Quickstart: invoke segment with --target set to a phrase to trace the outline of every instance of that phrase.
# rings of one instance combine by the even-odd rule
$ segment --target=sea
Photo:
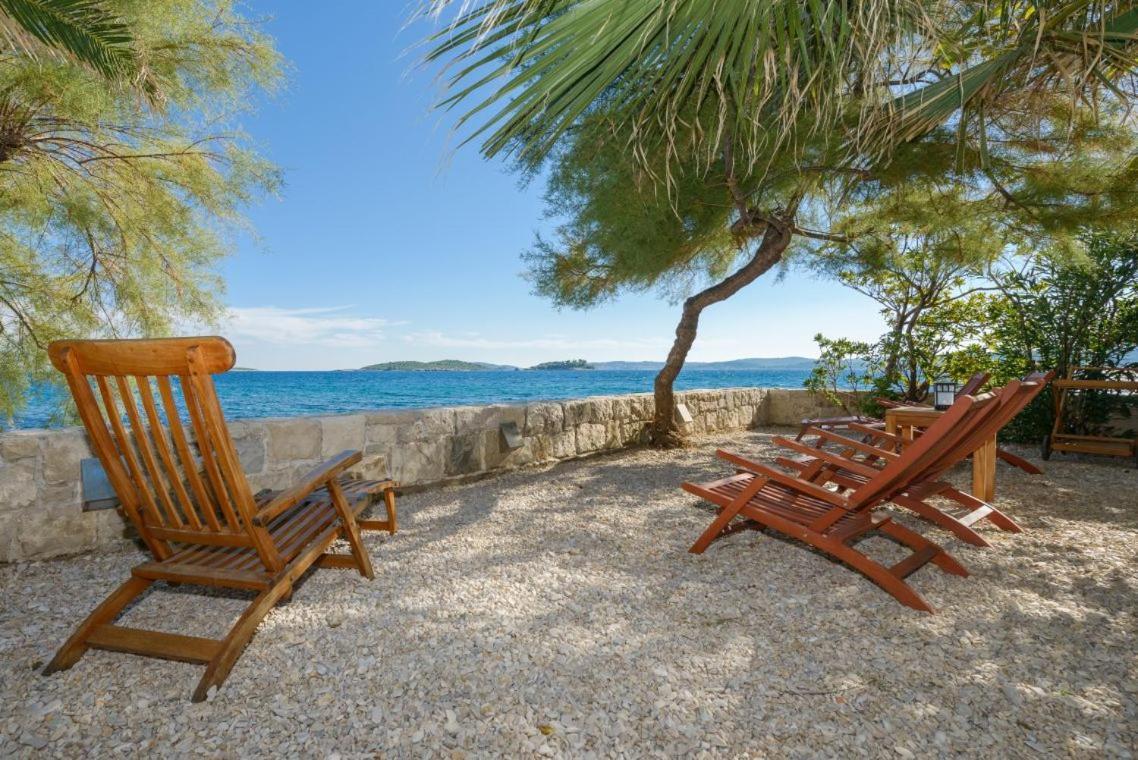
[[[523,370],[515,371],[235,371],[216,376],[216,388],[228,419],[338,414],[363,411],[571,399],[590,396],[651,392],[656,372],[640,370]],[[682,371],[676,382],[677,390],[746,387],[801,388],[809,373],[805,370],[735,370],[697,369]],[[60,424],[58,414],[65,391],[53,386],[36,387],[26,407],[13,419],[0,423],[4,429],[53,427]]]

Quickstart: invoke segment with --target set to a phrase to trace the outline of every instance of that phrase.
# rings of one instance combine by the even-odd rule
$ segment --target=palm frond
[[[790,142],[805,113],[816,130],[835,123],[843,114],[852,82],[874,82],[886,76],[892,50],[927,22],[919,0],[766,0],[757,3],[708,0],[432,0],[427,11],[453,17],[430,41],[426,61],[445,63],[447,93],[439,103],[444,109],[462,108],[457,127],[470,130],[465,140],[479,140],[486,156],[512,152],[527,161],[541,160],[589,109],[602,102],[618,105],[634,135],[663,142],[675,151],[682,139],[686,149],[718,150],[725,130],[730,130],[737,159],[753,164]]]
[[[984,111],[994,111],[1001,98],[1013,93],[1020,98],[1064,92],[1071,98],[1096,109],[1105,95],[1121,106],[1130,106],[1138,96],[1134,78],[1138,71],[1138,3],[1114,4],[1107,13],[1098,2],[1083,0],[1053,4],[1048,13],[1032,13],[1005,27],[1015,32],[1003,45],[993,46],[978,60],[939,81],[902,94],[887,105],[883,119],[868,132],[868,143],[894,143],[913,140],[953,120],[975,116],[982,120]]]
[[[36,42],[85,64],[109,79],[133,79],[138,76],[139,67],[133,47],[133,38],[128,27],[100,0],[0,0],[0,31],[11,45],[32,56],[38,53]]]

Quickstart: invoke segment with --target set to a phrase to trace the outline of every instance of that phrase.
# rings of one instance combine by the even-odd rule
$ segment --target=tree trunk
[[[686,299],[684,303],[681,318],[675,332],[676,337],[665,363],[654,382],[655,412],[650,434],[651,445],[659,447],[675,447],[684,445],[684,436],[675,421],[674,382],[681,370],[696,337],[700,315],[706,307],[727,299],[765,273],[779,261],[792,239],[792,231],[785,225],[768,225],[754,256],[747,264],[720,282]]]

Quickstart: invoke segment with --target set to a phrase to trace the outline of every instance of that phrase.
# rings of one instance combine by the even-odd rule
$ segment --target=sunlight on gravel
[[[698,755],[835,756],[853,752],[902,757],[933,755],[1130,757],[1138,740],[1138,494],[1138,474],[1117,459],[1054,459],[1035,478],[1000,464],[997,504],[1026,529],[1016,536],[979,524],[994,548],[976,549],[899,511],[897,519],[940,542],[972,571],[971,578],[954,577],[928,565],[909,580],[939,611],[935,616],[906,609],[864,578],[790,541],[752,531],[730,536],[696,557],[685,550],[711,520],[711,508],[678,489],[682,480],[719,478],[732,470],[713,456],[717,445],[762,459],[771,455],[768,430],[702,439],[695,448],[665,452],[637,450],[405,497],[400,501],[400,534],[367,536],[377,571],[372,583],[343,570],[319,570],[298,587],[292,601],[272,612],[220,691],[206,704],[188,702],[201,667],[92,651],[70,670],[46,679],[37,672],[78,621],[144,558],[135,552],[0,567],[0,755],[203,754],[209,756],[526,756]],[[123,623],[219,637],[248,598],[160,587],[127,612]],[[892,545],[874,538],[864,549],[888,558]]]

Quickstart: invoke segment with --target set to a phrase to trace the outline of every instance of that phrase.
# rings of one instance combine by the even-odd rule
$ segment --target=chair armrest
[[[860,433],[870,438],[874,439],[874,443],[865,442],[870,445],[881,448],[880,444],[885,441],[893,446],[903,445],[907,442],[897,434],[886,432],[883,426],[879,427],[864,425],[851,425],[850,430],[854,432]],[[891,449],[885,449],[889,453],[896,453]]]
[[[841,507],[849,507],[848,502],[846,498],[837,493],[824,488],[816,484],[723,450],[717,450],[717,455],[743,470],[765,478],[802,493]]]
[[[817,435],[819,438],[867,455],[888,458],[898,456],[893,452],[884,450],[876,445],[853,439],[822,429],[810,429],[806,435]],[[775,441],[786,440],[776,436]],[[851,430],[855,429],[851,426]]]
[[[300,502],[315,490],[333,480],[346,470],[361,461],[362,455],[361,451],[346,450],[318,466],[305,475],[300,481],[291,487],[282,491],[255,513],[253,520],[254,524],[263,527],[280,514]]]
[[[809,446],[781,437],[776,437],[771,440],[778,445],[810,456],[832,464],[837,467],[868,477],[872,477],[880,473],[879,469],[821,448]]]

